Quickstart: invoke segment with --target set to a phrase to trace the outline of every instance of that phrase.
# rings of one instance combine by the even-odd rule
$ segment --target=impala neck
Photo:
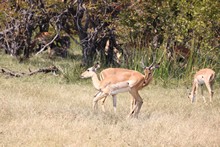
[[[145,82],[144,86],[146,86],[150,83],[153,78],[153,76],[149,76],[149,77],[144,79],[146,80],[143,82]]]
[[[150,75],[149,72],[145,72],[144,78],[144,82],[143,86],[147,86],[151,81],[153,77],[152,72]]]
[[[100,81],[97,74],[94,72],[94,75],[92,77],[92,81],[93,85],[95,88],[95,89],[99,90],[100,88]]]

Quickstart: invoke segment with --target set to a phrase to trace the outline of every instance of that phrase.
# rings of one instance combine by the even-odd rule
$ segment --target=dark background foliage
[[[168,1],[156,0],[145,1],[139,0],[120,0],[52,0],[6,0],[1,2],[1,12],[0,16],[1,22],[0,42],[1,48],[5,53],[16,57],[21,61],[32,57],[41,53],[46,49],[49,54],[48,59],[55,55],[66,58],[69,51],[75,49],[70,47],[72,42],[80,44],[82,53],[81,64],[85,66],[90,66],[96,61],[101,62],[103,66],[125,67],[141,71],[140,62],[143,57],[145,64],[150,64],[155,60],[162,64],[156,75],[162,79],[164,83],[172,78],[181,79],[189,79],[196,70],[206,67],[213,68],[218,74],[220,66],[219,60],[220,54],[220,2],[216,0],[208,0],[204,1],[192,0],[166,0]]]

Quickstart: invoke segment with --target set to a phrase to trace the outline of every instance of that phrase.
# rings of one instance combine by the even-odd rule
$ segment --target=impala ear
[[[158,64],[154,65],[155,68],[159,68],[160,67],[160,63],[156,63]]]
[[[100,68],[100,64],[97,62],[93,67],[95,71]]]
[[[160,67],[160,63],[159,63],[155,64],[155,65],[150,67],[150,70],[152,70],[156,68],[159,68]]]

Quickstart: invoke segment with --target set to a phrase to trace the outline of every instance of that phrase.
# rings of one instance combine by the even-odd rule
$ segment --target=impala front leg
[[[197,94],[198,85],[196,81],[194,81],[192,89],[192,91],[189,96],[189,97],[191,101],[191,103],[193,103]]]
[[[137,109],[135,110],[134,117],[137,118],[138,118],[138,115],[143,104],[143,99],[140,97],[138,97],[135,102],[137,106]],[[138,95],[139,95],[139,94],[138,93]]]
[[[140,96],[138,92],[138,90],[137,92],[134,88],[134,90],[131,90],[130,93],[132,95],[133,99],[133,103],[135,103],[135,105],[131,111],[130,112],[128,117],[131,118],[133,116],[135,117],[133,118],[138,118],[138,115],[142,106],[143,102],[143,100]]]
[[[132,111],[135,106],[136,105],[135,100],[132,96],[131,98],[131,102],[130,111]]]

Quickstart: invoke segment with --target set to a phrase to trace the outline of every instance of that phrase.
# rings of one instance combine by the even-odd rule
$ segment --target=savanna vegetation
[[[216,0],[199,1],[195,0],[169,0],[165,1],[159,0],[144,1],[140,0],[90,0],[7,0],[1,1],[0,10],[0,69],[0,146],[7,146],[220,146],[220,96],[219,85],[220,31],[220,2]],[[96,91],[92,85],[90,80],[80,79],[80,75],[86,68],[91,66],[96,62],[100,62],[102,69],[109,67],[121,67],[136,70],[142,72],[140,64],[141,59],[148,65],[155,61],[160,63],[160,68],[154,71],[154,79],[149,86],[139,92],[144,101],[138,119],[126,119],[130,106],[130,95],[126,93],[118,95],[117,113],[113,113],[112,98],[108,97],[105,103],[107,112],[102,112],[100,106],[97,114],[92,111],[92,99]],[[200,93],[197,97],[199,102],[191,104],[187,96],[189,91],[187,87],[191,88],[193,75],[197,70],[205,67],[212,68],[216,73],[216,81],[214,87],[214,95],[213,102],[204,104]],[[6,69],[14,73],[27,73],[52,65],[58,68],[58,72],[40,73],[18,77],[2,72]],[[208,95],[206,91],[205,96],[208,101]]]

